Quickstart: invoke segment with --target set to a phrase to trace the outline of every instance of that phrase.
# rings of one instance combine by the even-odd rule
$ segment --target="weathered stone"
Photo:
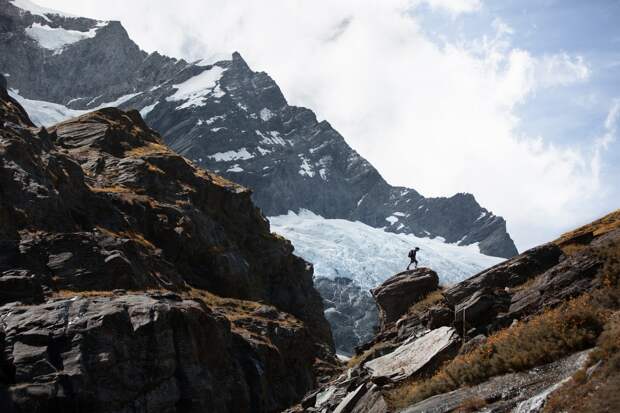
[[[370,387],[357,403],[353,409],[352,409],[351,413],[388,413],[389,409],[387,404],[380,391],[379,387],[375,385],[370,385]]]
[[[522,283],[542,273],[557,264],[562,256],[562,252],[559,247],[554,244],[550,243],[529,250],[512,259],[499,264],[487,270],[453,286],[444,292],[444,297],[453,305],[460,303],[477,291],[485,289],[490,290],[498,288],[501,289],[513,287]]]
[[[431,330],[444,326],[449,326],[453,324],[454,318],[454,312],[450,309],[444,306],[433,306],[428,310],[424,316],[424,318],[426,321],[426,327]]]
[[[388,279],[380,286],[370,291],[376,301],[379,308],[381,324],[383,327],[388,324],[396,321],[401,316],[414,304],[431,292],[437,289],[439,280],[437,274],[432,270],[428,268],[420,268],[415,270],[407,271],[398,274]]]
[[[15,408],[21,411],[46,411],[55,405],[87,406],[90,412],[169,411],[180,408],[188,412],[216,411],[220,412],[255,411],[275,412],[296,401],[299,392],[312,386],[313,351],[307,347],[305,353],[300,345],[310,337],[303,327],[291,326],[289,321],[280,323],[277,330],[266,325],[254,324],[263,340],[248,339],[233,330],[227,321],[197,301],[160,299],[138,295],[62,300],[36,306],[14,306],[0,308],[0,319],[4,327],[4,351],[15,372],[16,386],[11,387]],[[273,336],[278,329],[290,329],[293,334]]]
[[[401,381],[414,375],[419,374],[434,367],[448,356],[453,356],[458,347],[459,341],[458,335],[454,329],[449,327],[441,327],[422,336],[405,343],[390,353],[381,357],[371,360],[363,365],[370,371],[373,378],[379,378],[383,377],[387,378],[391,381]]]
[[[484,327],[492,323],[499,313],[507,311],[510,305],[510,297],[508,293],[503,290],[490,291],[484,290],[479,290],[462,302],[455,306],[454,312],[455,324],[461,331],[464,327],[467,331],[472,328]]]
[[[353,391],[346,395],[334,411],[334,413],[351,413],[353,409],[361,398],[365,394],[367,389],[366,384],[361,384]]]

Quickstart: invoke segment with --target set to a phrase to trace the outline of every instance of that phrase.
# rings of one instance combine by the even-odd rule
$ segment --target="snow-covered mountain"
[[[326,217],[356,220],[393,232],[443,238],[464,245],[478,244],[482,253],[509,258],[518,252],[506,231],[505,221],[479,205],[471,194],[459,194],[446,198],[426,198],[411,188],[391,187],[376,169],[347,144],[343,137],[325,121],[318,121],[311,109],[289,106],[277,84],[265,72],[253,72],[240,55],[234,52],[230,60],[214,62],[198,61],[193,63],[143,51],[130,39],[120,23],[76,17],[39,7],[27,0],[0,0],[0,72],[8,75],[9,87],[38,123],[47,124],[77,113],[107,105],[138,109],[149,124],[161,133],[172,148],[201,166],[215,171],[254,190],[254,201],[269,215],[284,214],[291,210],[307,209]]]
[[[389,185],[372,165],[356,152],[327,121],[319,121],[310,109],[289,105],[275,81],[266,73],[253,71],[238,52],[226,60],[190,62],[143,51],[130,38],[120,23],[77,17],[40,7],[27,0],[0,0],[0,72],[6,75],[11,95],[23,105],[38,125],[47,125],[106,106],[138,110],[149,125],[160,132],[168,145],[203,168],[209,169],[252,189],[254,202],[269,216],[283,215],[291,211],[309,210],[327,219],[324,233],[306,233],[307,245],[300,239],[306,226],[318,225],[320,219],[307,213],[297,216],[296,230],[287,232],[280,218],[274,218],[274,227],[293,239],[300,255],[315,262],[318,287],[327,303],[335,302],[333,312],[350,316],[341,333],[362,336],[372,322],[374,305],[365,292],[390,273],[406,265],[406,252],[412,243],[422,246],[421,260],[427,260],[449,282],[470,274],[496,259],[483,256],[509,257],[518,253],[502,219],[479,205],[473,195],[462,193],[449,197],[427,198],[413,189]],[[329,256],[332,247],[339,252]],[[318,235],[327,237],[322,244]]]
[[[405,269],[408,263],[407,252],[415,246],[419,247],[418,260],[420,266],[430,267],[438,273],[441,283],[445,285],[454,284],[502,261],[502,259],[481,254],[476,245],[462,246],[447,243],[439,238],[432,239],[406,234],[396,234],[361,223],[338,219],[326,219],[309,211],[302,211],[298,214],[290,212],[286,215],[269,217],[273,231],[291,240],[297,254],[314,264],[315,283],[326,304],[326,315],[331,324],[338,351],[349,355],[354,346],[370,339],[377,321],[376,308],[368,291],[384,282],[390,276]]]

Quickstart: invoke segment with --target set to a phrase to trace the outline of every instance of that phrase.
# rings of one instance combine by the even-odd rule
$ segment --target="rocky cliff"
[[[438,286],[436,274],[431,269],[423,268],[395,275],[373,291],[381,316],[381,329],[372,341],[360,347],[345,372],[306,396],[302,403],[290,411],[367,413],[396,412],[459,412],[492,411],[529,413],[534,412],[612,412],[620,408],[616,385],[620,382],[620,346],[617,341],[620,330],[620,210],[567,234],[555,241],[529,250],[449,288]]]
[[[118,22],[105,22],[68,16],[15,5],[11,0],[0,0],[0,73],[9,73],[12,85],[35,111],[51,102],[62,105],[45,112],[45,119],[62,117],[63,111],[71,114],[105,105],[139,109],[149,125],[162,133],[168,145],[197,164],[253,189],[253,199],[268,216],[306,209],[326,217],[356,220],[390,231],[428,237],[442,237],[446,242],[467,245],[479,243],[481,253],[502,257],[513,257],[517,252],[502,218],[481,207],[471,194],[459,194],[446,198],[425,198],[413,189],[390,186],[373,166],[351,148],[340,134],[326,121],[319,121],[311,110],[289,105],[279,87],[266,73],[253,71],[237,52],[230,60],[215,62],[200,61],[191,63],[141,51]]]
[[[0,75],[0,411],[7,412],[171,412],[238,411],[277,412],[290,405],[317,384],[318,374],[332,364],[333,343],[320,298],[312,284],[312,266],[293,255],[290,242],[269,232],[269,224],[252,201],[250,190],[199,168],[166,147],[162,138],[145,124],[138,112],[107,108],[47,128],[35,128],[21,106],[6,93],[6,80]]]

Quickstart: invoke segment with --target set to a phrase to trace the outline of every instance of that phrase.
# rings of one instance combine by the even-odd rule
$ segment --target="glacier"
[[[417,237],[413,235],[392,233],[357,222],[340,219],[327,219],[303,209],[298,213],[290,212],[286,215],[270,217],[271,227],[273,231],[291,240],[297,254],[314,265],[315,277],[323,277],[333,279],[340,277],[352,279],[365,291],[377,286],[396,273],[405,270],[409,260],[407,256],[408,251],[416,246],[420,248],[418,255],[419,266],[430,267],[438,273],[441,283],[445,285],[456,283],[500,262],[505,259],[481,254],[476,243],[466,246],[446,243],[439,239]]]
[[[476,244],[465,246],[446,243],[441,237],[425,238],[412,235],[387,232],[383,229],[371,227],[363,223],[339,219],[327,219],[305,209],[298,213],[290,212],[284,215],[270,217],[271,230],[291,240],[297,254],[314,265],[314,285],[322,296],[325,309],[325,316],[330,324],[338,355],[353,356],[355,347],[372,339],[378,324],[378,311],[369,290],[379,285],[391,276],[405,269],[409,262],[408,251],[416,246],[420,248],[418,255],[419,265],[432,268],[438,273],[441,283],[446,286],[460,281],[504,260],[481,254]]]

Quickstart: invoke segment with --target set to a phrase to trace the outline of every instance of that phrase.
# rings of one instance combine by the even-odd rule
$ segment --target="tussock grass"
[[[584,245],[572,242],[571,240],[590,233],[596,238],[620,227],[620,209],[619,209],[593,222],[583,226],[575,230],[566,233],[556,240],[554,242],[561,247],[565,254],[571,255],[583,249]]]
[[[429,293],[422,299],[411,306],[410,307],[407,312],[410,315],[414,315],[421,314],[435,305],[439,303],[444,299],[443,295],[444,287],[440,287],[438,290],[433,291]]]
[[[556,360],[574,352],[590,347],[594,344],[604,325],[606,314],[591,303],[590,296],[584,295],[557,308],[549,310],[531,319],[491,335],[484,344],[470,353],[458,356],[446,364],[430,379],[407,383],[388,394],[388,399],[394,408],[404,407],[437,394],[448,392],[464,386],[478,384],[494,376],[516,371],[521,371]]]

